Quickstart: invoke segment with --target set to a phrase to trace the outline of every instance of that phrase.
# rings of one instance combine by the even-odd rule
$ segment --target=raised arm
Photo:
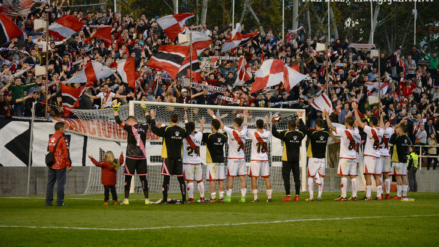
[[[123,122],[120,119],[118,112],[119,111],[120,103],[117,103],[117,100],[113,100],[111,105],[113,109],[113,113],[116,121],[118,125],[119,123],[119,125]]]
[[[276,121],[274,117],[273,117],[271,121],[272,125],[272,132],[273,136],[279,139],[283,140],[284,135],[279,133],[277,130],[276,125]]]
[[[325,108],[323,113],[326,118],[328,128],[334,131],[335,131],[335,128],[332,124],[332,123],[329,118],[329,113]],[[332,131],[331,134],[332,136]]]
[[[336,143],[340,143],[341,142],[340,139],[339,140],[336,136],[335,138],[334,131],[333,132],[331,129],[330,134],[335,144]]]
[[[9,82],[9,83],[4,86],[4,87],[0,89],[0,92],[3,92],[11,86],[11,82]]]
[[[265,117],[265,122],[267,127],[267,131],[270,131],[271,130],[270,127],[268,116],[267,114]]]
[[[385,114],[386,113],[382,113],[381,115],[380,113],[380,122],[379,127],[384,130],[385,124],[384,126],[383,117]]]
[[[155,122],[156,112],[153,110],[151,110],[150,113],[151,118],[151,122],[150,127],[151,127],[151,131],[158,136],[164,137],[166,133],[166,127],[157,127]]]
[[[224,124],[222,122],[220,118],[216,118],[215,114],[214,113],[211,109],[207,109],[207,112],[209,115],[210,116],[214,119],[217,119],[220,123],[221,124],[221,128],[224,128]]]
[[[358,107],[355,101],[354,103],[353,101],[352,106],[353,110],[355,114],[355,120],[357,124],[358,127],[363,128],[364,128],[365,124],[362,122],[360,117],[358,113]]]
[[[245,108],[243,112],[244,116],[244,120],[243,125],[246,126],[247,126],[247,120],[248,110],[246,107],[246,110]]]
[[[98,99],[98,97],[96,96],[91,95],[86,92],[84,94],[90,98],[93,99]]]
[[[203,133],[204,129],[205,120],[203,116],[200,120],[200,132]]]

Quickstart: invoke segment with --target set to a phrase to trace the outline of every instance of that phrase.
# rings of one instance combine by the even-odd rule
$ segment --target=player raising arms
[[[310,197],[304,201],[313,201],[314,182],[319,185],[319,189],[317,201],[323,200],[321,198],[323,190],[325,173],[326,155],[326,149],[327,143],[330,133],[324,129],[325,122],[321,119],[316,119],[316,130],[311,130],[307,128],[302,119],[301,112],[297,110],[297,114],[299,117],[299,122],[300,124],[299,129],[303,131],[307,135],[310,140],[307,152],[307,155],[309,159],[308,166],[308,186]]]
[[[397,195],[390,199],[399,199],[407,197],[407,190],[408,186],[407,177],[407,164],[409,152],[409,147],[412,145],[410,140],[406,134],[404,133],[406,128],[406,120],[402,120],[395,128],[396,135],[393,135],[390,140],[390,142],[393,146],[392,161],[392,176],[396,177],[397,185]],[[403,194],[401,198],[401,191],[403,191]]]
[[[351,116],[348,116],[345,121],[346,129],[337,128],[333,126],[329,118],[329,114],[325,109],[324,113],[327,122],[328,128],[335,132],[337,134],[341,136],[340,141],[340,155],[339,162],[337,170],[337,175],[341,175],[341,196],[334,200],[339,201],[346,201],[347,187],[347,176],[350,176],[352,184],[352,199],[350,200],[356,201],[357,199],[357,156],[357,152],[356,150],[358,145],[361,141],[361,137],[358,129],[354,128],[355,119]]]
[[[116,100],[111,103],[114,111],[114,116],[117,123],[128,133],[127,140],[126,158],[124,174],[125,176],[125,182],[124,186],[125,198],[121,205],[129,205],[129,196],[132,177],[136,171],[141,182],[145,198],[145,204],[149,204],[149,195],[148,182],[146,178],[147,173],[147,161],[145,147],[147,132],[149,126],[147,123],[138,125],[136,117],[130,116],[127,118],[125,123],[121,121],[118,113],[120,104]],[[144,111],[147,108],[143,107]],[[147,115],[147,120],[150,118]]]
[[[170,180],[170,176],[176,176],[180,185],[181,195],[182,193],[182,199],[181,203],[185,203],[186,199],[186,188],[183,176],[183,165],[181,155],[182,151],[183,139],[187,137],[191,134],[192,130],[187,123],[187,112],[184,113],[184,119],[186,123],[186,128],[179,127],[178,122],[179,118],[178,114],[174,113],[170,116],[170,120],[171,126],[157,127],[155,122],[156,112],[152,109],[150,113],[151,117],[150,124],[152,132],[157,135],[163,137],[162,151],[161,156],[164,160],[163,161],[161,173],[164,177],[163,185],[162,189],[163,193],[163,199],[161,204],[167,204],[167,199]]]
[[[283,177],[286,196],[285,198],[281,200],[282,202],[291,201],[290,190],[290,173],[292,170],[295,184],[295,190],[296,194],[294,200],[295,201],[299,201],[300,189],[300,172],[299,168],[300,154],[300,149],[302,141],[305,136],[301,131],[296,131],[296,127],[297,125],[295,120],[290,120],[288,123],[288,131],[283,131],[279,133],[276,127],[276,121],[274,117],[271,121],[272,121],[272,132],[273,136],[283,141],[282,171],[282,177]]]
[[[386,114],[382,114],[380,120],[380,127],[383,128],[383,136],[381,139],[380,145],[380,150],[381,156],[380,160],[382,168],[382,172],[383,178],[379,177],[381,178],[381,184],[383,184],[383,180],[384,178],[385,192],[383,190],[383,194],[382,198],[389,199],[390,199],[390,191],[391,181],[389,175],[392,169],[391,163],[391,159],[389,151],[389,143],[390,139],[394,132],[394,129],[390,127],[390,123],[387,118],[388,117],[382,116]]]
[[[211,203],[216,202],[216,192],[215,181],[218,181],[219,187],[219,202],[223,202],[224,192],[224,182],[225,178],[224,165],[224,145],[227,140],[227,136],[217,131],[220,129],[221,125],[220,121],[216,119],[213,119],[211,125],[212,133],[203,133],[203,142],[206,143],[206,159],[207,165],[206,176],[206,180],[210,181],[211,197]],[[213,112],[208,108],[208,113],[215,118]]]
[[[381,156],[380,149],[380,136],[382,137],[384,131],[381,129],[377,129],[378,125],[378,118],[374,116],[370,117],[369,125],[364,124],[361,119],[358,113],[358,107],[356,102],[352,102],[352,107],[355,113],[356,122],[359,128],[363,128],[363,130],[367,135],[364,153],[364,173],[366,181],[366,196],[362,200],[372,200],[371,196],[372,190],[372,176],[374,176],[376,182],[377,194],[376,200],[381,200],[382,187],[380,178],[382,170],[381,166],[380,157]]]
[[[204,116],[200,121],[200,131],[195,133],[195,122],[189,122],[188,125],[192,131],[190,135],[183,140],[183,174],[184,180],[188,182],[187,187],[189,199],[188,203],[194,203],[194,181],[198,182],[198,189],[200,193],[200,202],[204,203],[204,187],[202,169],[201,165],[200,148],[203,136],[204,124]]]
[[[266,193],[268,198],[267,202],[272,202],[272,191],[270,179],[270,169],[268,159],[268,151],[269,141],[271,137],[271,133],[270,128],[268,121],[268,116],[265,116],[265,122],[267,127],[267,131],[264,131],[264,121],[261,119],[256,120],[256,131],[248,131],[247,136],[251,138],[252,142],[251,147],[251,162],[248,174],[251,177],[252,187],[254,198],[253,202],[259,202],[258,197],[257,182],[257,178],[260,176],[264,178],[266,183]]]
[[[229,143],[229,148],[227,170],[228,183],[226,195],[224,202],[231,202],[231,197],[233,186],[233,178],[239,175],[241,182],[241,198],[239,202],[245,202],[245,197],[247,189],[245,177],[247,173],[246,174],[245,157],[245,142],[247,134],[247,116],[248,110],[244,109],[243,113],[244,117],[244,120],[238,117],[234,119],[233,124],[233,129],[226,126],[220,121],[222,129],[228,135]],[[214,113],[209,108],[208,113],[211,117],[215,119]]]

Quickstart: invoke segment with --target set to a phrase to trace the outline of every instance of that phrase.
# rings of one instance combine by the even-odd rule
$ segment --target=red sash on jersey
[[[188,143],[193,149],[195,152],[196,146],[197,148],[196,144],[195,144],[190,136],[188,136],[187,138],[186,136],[186,140]],[[198,153],[198,156],[200,156],[200,153]]]
[[[245,145],[241,138],[239,136],[237,131],[233,131],[233,135],[235,139],[238,143],[242,145],[242,149],[244,152]]]
[[[260,137],[259,133],[255,132],[254,133],[254,134],[258,142],[262,144],[265,143],[263,139]],[[266,153],[268,153],[268,149],[267,147]]]
[[[379,144],[379,139],[375,130],[376,129],[371,129],[371,132],[374,140],[377,141],[378,141]],[[381,149],[380,148],[380,145],[378,145],[377,150]]]
[[[349,140],[350,141],[354,140],[355,141],[351,133],[347,130],[345,130],[345,133],[347,137]],[[356,151],[356,146],[358,145],[354,145],[353,149]]]

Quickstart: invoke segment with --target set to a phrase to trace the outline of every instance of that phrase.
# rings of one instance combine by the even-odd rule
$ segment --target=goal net
[[[184,126],[183,120],[184,112],[188,113],[188,121],[195,121],[197,131],[200,126],[199,119],[205,117],[205,133],[211,133],[210,126],[212,119],[207,113],[207,109],[212,109],[225,125],[231,127],[234,119],[237,115],[243,116],[244,107],[205,105],[167,103],[131,101],[129,105],[120,106],[119,115],[122,121],[131,115],[136,117],[139,123],[147,122],[141,105],[145,105],[149,112],[153,108],[156,112],[156,120],[168,125],[171,114],[178,113],[180,121],[180,126]],[[87,143],[87,153],[102,160],[105,151],[112,151],[117,158],[122,150],[125,154],[126,144],[126,134],[122,128],[115,123],[112,109],[104,109],[102,110],[75,110],[74,112],[85,126],[90,125],[100,129],[90,133]],[[160,174],[162,162],[161,154],[162,144],[162,139],[148,130],[146,148],[148,167],[148,181],[150,193],[161,193],[162,189],[163,178]],[[282,118],[276,125],[279,131],[287,130],[288,122],[298,116],[296,109],[248,107],[248,130],[256,130],[255,123],[258,119],[264,120],[267,114],[270,119],[277,115]],[[279,139],[272,137],[268,151],[271,170],[272,191],[280,192],[284,191],[283,181],[281,172],[283,147]],[[90,168],[89,176],[85,194],[103,193],[103,187],[101,183],[101,169],[95,166],[88,160]],[[306,188],[306,138],[300,150],[301,156],[301,188],[303,192]],[[124,187],[124,178],[122,169],[118,171],[117,188],[117,193],[123,193]],[[205,178],[206,160],[206,146],[203,142],[200,150],[203,172]],[[245,147],[246,159],[246,165],[250,165],[251,140],[247,138]],[[180,193],[177,179],[171,179],[170,193]],[[142,192],[140,180],[136,177],[132,187],[132,192],[138,193]],[[260,179],[258,183],[258,190],[265,191],[265,182]],[[238,192],[240,188],[240,180],[235,178],[234,192]],[[210,191],[210,183],[205,183],[205,191]],[[226,161],[228,153],[228,146],[226,143],[225,148]],[[246,177],[248,185],[250,185],[250,178]],[[300,110],[305,117],[306,110]],[[294,181],[292,173],[290,179]]]

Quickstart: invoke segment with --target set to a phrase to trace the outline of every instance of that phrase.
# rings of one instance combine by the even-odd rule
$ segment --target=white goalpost
[[[156,120],[168,125],[171,114],[178,113],[180,121],[180,126],[184,126],[183,118],[185,110],[188,115],[188,120],[196,122],[196,130],[200,127],[199,119],[205,118],[204,133],[211,133],[210,126],[212,119],[207,113],[207,109],[212,109],[225,125],[231,127],[234,119],[239,113],[241,118],[245,107],[208,105],[184,104],[150,102],[130,101],[129,105],[120,106],[119,113],[120,118],[123,122],[128,116],[135,116],[140,124],[147,122],[142,107],[143,104],[149,112],[153,108],[156,112]],[[75,110],[74,112],[85,126],[91,125],[101,129],[99,134],[97,130],[88,135],[87,153],[101,160],[105,151],[113,151],[117,159],[120,152],[126,150],[126,134],[122,128],[115,123],[112,109],[105,109],[101,110]],[[163,178],[160,174],[162,162],[161,153],[162,139],[148,130],[146,148],[148,168],[148,182],[151,193],[161,193]],[[282,119],[276,124],[278,131],[288,130],[288,122],[296,117],[297,109],[248,107],[248,129],[255,130],[255,122],[259,119],[265,119],[266,114],[271,119],[278,114]],[[273,191],[280,192],[284,191],[282,175],[281,171],[283,146],[279,139],[272,137],[269,149],[271,172],[271,179]],[[103,187],[101,183],[101,168],[96,167],[87,159],[87,166],[91,166],[85,194],[94,194],[103,193]],[[306,166],[307,162],[306,153],[306,139],[304,139],[300,150],[301,184],[301,190],[306,191]],[[122,169],[118,171],[117,188],[117,193],[123,193],[124,178]],[[203,176],[205,176],[206,160],[206,147],[203,142],[200,150],[203,167]],[[176,179],[171,179],[169,193],[180,192]],[[246,164],[250,165],[250,138],[245,146]],[[134,192],[138,193],[142,192],[139,179],[135,179]],[[258,189],[265,191],[265,184],[262,179],[258,184]],[[240,187],[239,180],[235,180],[234,188],[237,192]],[[205,183],[205,190],[210,191],[209,183]],[[228,154],[228,144],[225,148],[226,159]],[[306,116],[305,110],[301,109],[302,115]],[[246,178],[248,183],[250,185],[250,178]],[[291,173],[290,180],[294,180]]]

